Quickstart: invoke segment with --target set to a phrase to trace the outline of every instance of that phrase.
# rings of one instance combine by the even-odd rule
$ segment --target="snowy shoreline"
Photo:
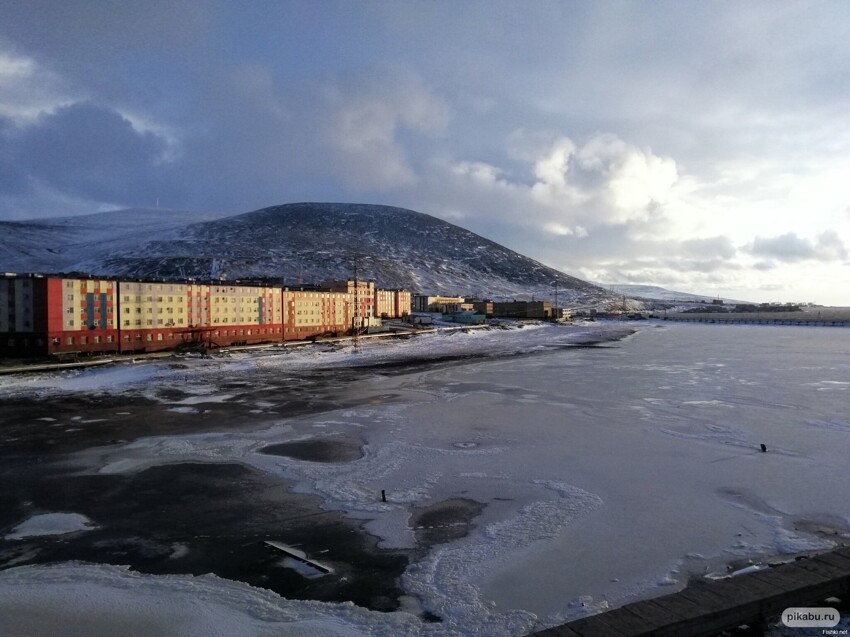
[[[207,359],[175,355],[146,359],[117,361],[113,364],[77,369],[60,369],[23,375],[0,376],[0,396],[49,395],[80,392],[103,393],[119,393],[136,389],[150,389],[151,384],[184,383],[202,379],[215,383],[217,375],[275,370],[283,372],[332,370],[342,368],[409,364],[478,357],[514,356],[576,345],[618,341],[636,332],[636,327],[620,325],[556,325],[541,323],[517,327],[429,332],[416,335],[407,339],[371,339],[363,341],[357,352],[350,343],[328,343],[324,342],[292,348],[269,347],[229,352]]]

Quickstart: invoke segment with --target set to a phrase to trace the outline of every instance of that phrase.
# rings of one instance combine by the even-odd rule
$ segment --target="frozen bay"
[[[278,622],[301,621],[328,634],[518,634],[582,613],[681,588],[689,576],[725,572],[725,565],[739,560],[825,549],[848,536],[847,400],[850,389],[850,334],[843,329],[649,324],[623,341],[606,340],[615,328],[570,329],[551,326],[366,346],[355,363],[345,351],[237,357],[222,362],[189,361],[185,366],[148,365],[65,376],[59,384],[35,379],[0,386],[7,396],[30,392],[56,404],[79,391],[145,395],[182,422],[180,430],[75,449],[62,459],[79,474],[102,477],[137,475],[156,467],[190,463],[241,465],[317,499],[323,509],[360,522],[382,549],[412,552],[399,583],[410,599],[392,614],[320,602],[277,600],[245,585],[238,593],[262,606],[281,605],[273,619],[260,613],[244,620],[249,635]],[[1,549],[0,590],[26,606],[39,595],[74,598],[69,583],[142,589],[154,598],[161,575],[139,575],[99,566],[28,566],[18,540],[6,540]],[[352,375],[316,379],[316,390],[334,398],[290,413],[277,402],[287,374],[355,364]],[[427,545],[415,523],[417,511],[447,503],[477,503],[473,517],[446,518],[437,525],[462,527],[463,533]],[[215,598],[216,580],[162,579],[163,592],[203,585],[206,603]],[[65,423],[59,406],[51,417],[65,428],[101,427],[97,417],[72,416]],[[328,453],[320,462],[292,451],[307,443],[325,445]],[[230,584],[222,586],[222,614],[235,593]],[[443,621],[426,623],[413,616],[423,608]],[[85,515],[100,527],[109,525],[89,511],[63,511]],[[26,582],[41,582],[33,598],[25,597]],[[204,428],[212,414],[234,419]],[[157,390],[163,384],[183,389],[179,395]],[[3,520],[11,530],[27,518]]]

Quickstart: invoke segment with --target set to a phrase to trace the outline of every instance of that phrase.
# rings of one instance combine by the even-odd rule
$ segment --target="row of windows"
[[[159,307],[161,308],[157,308],[157,314],[162,314],[164,313],[173,314],[174,312],[173,308],[169,307],[167,308],[163,308]],[[131,308],[125,306],[124,310],[124,314],[131,314]],[[141,314],[143,309],[138,307],[135,310],[135,314]],[[147,308],[147,314],[153,314],[153,308]],[[177,313],[182,314],[183,312],[183,307],[177,308]]]
[[[242,297],[238,299],[235,297],[214,297],[213,302],[217,304],[220,303],[235,303],[239,300],[243,302],[249,302],[255,304],[259,304],[259,299],[255,297]]]
[[[276,330],[270,329],[260,329],[254,330],[250,329],[230,330],[218,330],[206,332],[206,337],[268,335],[276,334],[281,334],[281,327]],[[154,340],[159,341],[167,340],[171,341],[177,338],[176,334],[170,333],[158,333],[154,334],[148,333],[143,335],[139,334],[132,335],[128,334],[124,334],[123,339],[126,343],[132,340],[140,341],[145,340],[150,342]],[[66,339],[66,345],[88,345],[89,341],[87,336],[80,336],[78,342],[74,336],[68,336]],[[113,343],[115,338],[111,335],[107,335],[104,340],[99,336],[94,336],[91,342],[95,344],[106,343]],[[15,343],[15,339],[8,339],[8,347],[14,347]],[[54,345],[59,345],[60,339],[54,337],[53,342]],[[42,344],[39,338],[38,344]]]
[[[160,296],[156,297],[151,296],[147,296],[145,299],[146,302],[163,302],[163,297]],[[137,294],[134,298],[134,302],[138,303],[142,301],[142,296]],[[131,298],[128,294],[123,297],[124,302],[130,302]],[[167,296],[167,302],[172,303],[174,302],[174,296]],[[177,303],[183,303],[185,299],[181,296],[177,297]]]
[[[14,317],[10,317],[8,324],[7,329],[0,328],[0,332],[3,332],[7,331],[12,332],[16,331],[15,321]],[[31,323],[29,319],[24,319],[22,322],[22,328],[31,328]]]
[[[181,285],[144,284],[139,284],[136,286],[129,286],[141,290],[161,292],[168,292],[181,291],[185,288]],[[124,283],[122,287],[128,284]]]
[[[65,321],[66,326],[71,327],[75,327],[75,320],[73,319],[69,319]],[[108,327],[113,325],[113,319],[109,319],[108,318],[107,323]],[[100,323],[101,319],[98,319],[97,323]]]
[[[95,282],[85,281],[80,281],[80,287],[83,291],[90,285],[94,285]],[[65,287],[69,289],[75,288],[75,281],[71,280],[67,280],[65,283]],[[107,289],[111,290],[113,286],[113,283],[107,281],[106,284]],[[101,282],[99,280],[96,285],[99,287]]]
[[[14,338],[8,338],[7,345],[9,349],[15,348],[18,341]],[[20,340],[20,345],[24,348],[29,348],[30,344],[30,340],[28,338],[24,338]],[[43,347],[44,341],[39,338],[35,340],[34,346],[38,347]]]
[[[113,335],[107,335],[103,341],[100,335],[92,336],[92,343],[99,344],[103,342],[108,343],[113,343],[114,339]],[[87,336],[79,336],[79,345],[85,345],[89,342]],[[66,337],[66,345],[75,345],[75,337],[71,336]],[[57,338],[53,338],[52,343],[55,345],[59,345],[61,339]]]
[[[167,322],[162,319],[157,319],[155,323],[153,319],[147,319],[144,324],[148,326],[159,325],[171,326],[175,324],[174,320],[170,319]],[[135,319],[132,324],[132,325],[137,326],[142,326],[142,319]],[[183,317],[177,319],[176,325],[184,325]],[[131,326],[131,322],[128,318],[123,323],[124,326],[127,327]]]

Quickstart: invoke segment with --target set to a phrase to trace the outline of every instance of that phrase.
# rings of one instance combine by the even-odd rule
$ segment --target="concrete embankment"
[[[635,602],[613,610],[534,633],[531,637],[664,637],[717,635],[745,624],[751,627],[765,627],[767,622],[790,607],[813,607],[817,610],[834,605],[826,600],[839,596],[843,599],[850,590],[850,549],[843,547],[830,552],[738,576],[714,581],[698,580],[681,591],[665,596]],[[811,629],[807,634],[827,634],[819,629]]]

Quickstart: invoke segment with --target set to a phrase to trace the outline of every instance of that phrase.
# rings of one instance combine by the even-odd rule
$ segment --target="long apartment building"
[[[39,356],[68,353],[125,353],[161,351],[202,344],[209,347],[305,339],[325,335],[342,335],[350,331],[356,321],[364,325],[364,318],[373,316],[379,292],[372,282],[345,283],[344,289],[293,289],[257,284],[133,281],[76,277],[6,274],[0,276],[0,356]],[[396,303],[390,317],[407,315],[410,309]],[[355,298],[360,308],[355,311]]]

